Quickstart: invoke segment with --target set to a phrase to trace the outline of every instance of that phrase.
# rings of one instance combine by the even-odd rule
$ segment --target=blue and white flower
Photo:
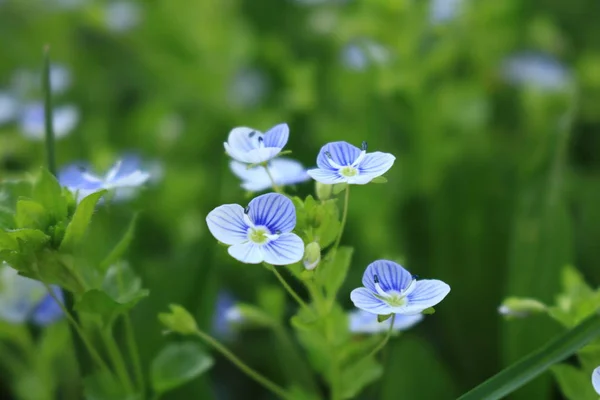
[[[16,98],[12,95],[6,92],[0,92],[0,125],[7,123],[13,120],[16,116],[19,108],[19,104]]]
[[[59,172],[58,177],[60,184],[66,187],[73,192],[78,194],[78,199],[81,199],[90,194],[104,189],[109,190],[116,190],[115,196],[120,199],[125,199],[130,197],[135,193],[134,189],[139,187],[146,183],[151,177],[150,173],[141,170],[140,161],[138,157],[134,156],[128,156],[116,162],[112,168],[103,176],[94,174],[84,164],[75,164],[66,167]]]
[[[254,198],[245,209],[241,206],[236,204],[229,204],[220,206],[211,211],[206,218],[209,230],[217,240],[229,246],[228,251],[231,256],[244,263],[253,264],[264,262],[274,265],[287,265],[295,263],[302,259],[304,251],[304,244],[300,237],[292,232],[296,224],[296,214],[292,201],[284,195],[274,193],[270,193]]]
[[[572,83],[573,78],[569,70],[555,58],[548,55],[539,53],[528,52],[511,56],[504,61],[501,67],[501,73],[503,78],[509,83],[514,85],[527,86],[543,90],[552,91],[558,91],[566,89]]]
[[[317,160],[318,169],[314,169],[308,170],[308,174],[316,181],[326,184],[334,184],[343,183],[364,185],[387,172],[392,166],[395,160],[394,156],[388,153],[379,152],[367,153],[367,143],[363,141],[362,150],[344,141],[340,141],[327,144],[321,148]]]
[[[382,315],[394,314],[411,315],[418,314],[442,301],[450,291],[450,286],[439,280],[418,280],[399,264],[386,260],[379,260],[370,264],[365,271],[362,281],[364,286],[353,290],[350,297],[356,307],[373,314]]]
[[[235,331],[235,326],[243,322],[243,317],[237,304],[236,298],[229,291],[220,291],[217,295],[217,297],[213,319],[213,332],[219,337],[227,339],[232,337]]]
[[[19,124],[23,135],[30,139],[41,140],[45,137],[45,112],[43,103],[34,103],[24,106],[20,113]],[[55,108],[53,111],[53,126],[56,140],[67,136],[76,126],[79,120],[79,112],[76,107],[69,105]]]
[[[41,88],[40,81],[41,71],[29,69],[17,69],[14,73],[11,79],[11,89],[14,95],[22,99],[29,99],[37,97],[41,95]],[[72,81],[72,74],[69,68],[63,64],[53,63],[50,67],[50,81],[52,93],[57,95],[65,92],[71,87]]]
[[[258,164],[268,161],[278,155],[287,143],[289,136],[289,128],[287,124],[283,123],[275,126],[265,133],[259,131],[248,127],[238,127],[231,130],[228,137],[228,141],[224,143],[224,147],[227,154],[237,161],[250,164]]]
[[[388,63],[391,58],[390,51],[382,45],[370,39],[363,38],[361,39],[357,39],[343,47],[341,55],[342,63],[349,69],[357,71],[363,71],[373,65],[382,65]]]
[[[19,324],[31,322],[39,326],[45,326],[60,320],[63,316],[62,310],[51,295],[47,291],[45,287],[41,282],[19,275],[17,271],[5,264],[0,265],[0,319],[13,324]],[[57,286],[50,286],[56,297],[63,302],[63,295],[61,289]]]
[[[370,334],[385,333],[389,330],[391,322],[391,318],[379,323],[377,316],[369,312],[361,310],[354,310],[348,314],[349,320],[349,328],[351,332],[358,334]],[[393,328],[393,331],[403,331],[408,329],[420,322],[424,318],[423,314],[418,314],[414,315],[398,315],[395,319]]]
[[[600,396],[600,367],[598,367],[593,370],[591,380],[592,380],[592,384],[594,388],[594,389]]]
[[[268,162],[267,168],[277,186],[291,185],[303,182],[310,179],[305,169],[301,163],[292,159],[284,158],[277,158]],[[272,185],[271,179],[263,166],[256,166],[249,168],[246,164],[236,161],[230,161],[230,167],[232,172],[242,180],[241,187],[250,192],[257,192],[269,189]]]

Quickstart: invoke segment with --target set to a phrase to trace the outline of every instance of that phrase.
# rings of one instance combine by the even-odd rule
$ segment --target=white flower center
[[[346,166],[339,169],[339,174],[345,177],[353,177],[357,175],[358,175],[359,172],[357,168],[350,166]]]
[[[253,243],[263,245],[268,243],[273,240],[276,240],[280,236],[278,233],[272,234],[271,233],[268,228],[262,226],[256,227],[252,226],[248,228],[247,235],[248,239]]]
[[[379,280],[375,276],[375,288],[378,293],[374,295],[379,298],[385,302],[392,307],[399,307],[408,304],[408,295],[414,291],[416,287],[416,279],[412,279],[410,283],[406,288],[401,290],[402,291],[391,290],[386,293],[380,285]]]

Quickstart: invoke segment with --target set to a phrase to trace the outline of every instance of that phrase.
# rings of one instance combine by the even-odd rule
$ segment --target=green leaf
[[[315,272],[317,282],[321,283],[324,287],[328,298],[334,300],[338,291],[342,285],[350,267],[353,252],[353,248],[343,246],[338,248],[332,258],[329,254],[322,260]]]
[[[62,194],[62,188],[57,180],[49,171],[42,167],[40,176],[33,186],[32,198],[43,206],[49,214],[51,219],[57,222],[67,218],[67,201]]]
[[[573,354],[600,335],[600,315],[595,314],[574,328],[568,331],[538,350],[505,369],[459,398],[459,400],[478,400],[482,399],[491,400],[502,399],[538,376],[555,364],[565,359]]]
[[[372,183],[379,184],[386,183],[389,181],[384,176],[380,176],[371,180],[370,183]]]
[[[103,286],[103,290],[116,302],[124,304],[136,299],[144,292],[142,286],[142,281],[126,263],[120,263],[114,265],[109,268],[104,279]]]
[[[158,393],[161,394],[178,387],[196,378],[207,371],[213,366],[214,362],[211,356],[204,351],[199,345],[193,342],[172,343],[166,346],[152,362],[151,369],[151,380],[153,389]]]
[[[103,190],[91,194],[85,197],[78,206],[72,219],[66,229],[66,232],[63,240],[60,246],[60,250],[66,252],[71,252],[82,242],[91,219],[97,203],[103,195],[108,191]]]
[[[83,379],[84,393],[85,400],[143,400],[139,394],[127,394],[127,392],[115,378],[110,374],[106,372],[100,372],[87,377]]]
[[[16,212],[14,219],[17,228],[29,228],[44,231],[48,228],[50,221],[49,215],[42,205],[32,200],[26,199],[21,199],[17,201]]]
[[[149,295],[148,290],[140,290],[128,301],[122,303],[117,301],[112,298],[104,291],[97,289],[94,289],[87,291],[76,301],[75,308],[78,312],[89,314],[99,317],[105,326],[106,326],[113,322],[116,317],[121,314],[127,312],[132,308],[143,298]]]
[[[365,358],[358,362],[351,364],[343,370],[341,375],[342,399],[348,399],[355,398],[364,388],[382,376],[383,372],[383,367],[372,357]]]
[[[555,377],[564,396],[569,400],[597,400],[598,396],[590,382],[591,372],[585,372],[567,364],[559,364],[552,367],[551,370]]]
[[[388,314],[386,315],[377,315],[377,321],[380,323],[385,321],[389,319],[394,314]]]
[[[101,262],[100,267],[101,271],[105,271],[113,264],[120,260],[129,247],[134,237],[135,226],[136,226],[138,215],[136,212],[131,220],[125,232],[117,244],[106,258]]]
[[[435,313],[435,311],[434,307],[430,307],[426,309],[422,312],[422,314],[427,315],[431,315]]]
[[[158,316],[159,321],[169,330],[185,335],[190,335],[195,334],[198,330],[197,324],[194,318],[186,309],[179,305],[172,304],[168,307],[172,310],[168,313],[160,313]]]
[[[322,249],[333,243],[339,234],[341,223],[339,220],[339,213],[336,199],[332,199],[324,202],[315,207],[314,206],[312,218],[313,223],[315,240],[317,240]]]

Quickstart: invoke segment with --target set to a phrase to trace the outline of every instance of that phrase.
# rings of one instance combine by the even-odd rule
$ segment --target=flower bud
[[[320,245],[316,242],[312,242],[305,246],[304,260],[303,258],[304,267],[308,270],[314,270],[318,265],[321,259],[321,250]]]
[[[333,185],[320,183],[321,182],[316,181],[315,183],[315,187],[316,195],[319,200],[324,201],[330,199],[333,195]]]
[[[186,309],[178,305],[174,304],[170,305],[171,313],[163,313],[159,314],[159,319],[162,324],[171,331],[186,335],[188,335],[196,333],[198,329],[195,319]]]
[[[509,318],[523,318],[535,313],[545,312],[547,308],[546,305],[535,299],[511,297],[506,299],[498,309],[499,313]]]

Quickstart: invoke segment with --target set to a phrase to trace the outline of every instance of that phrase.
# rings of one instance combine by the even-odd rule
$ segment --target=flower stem
[[[267,162],[265,162],[261,164],[265,170],[271,182],[272,187],[274,191],[274,192],[278,193],[282,193],[282,192],[281,188],[277,185],[268,167]]]
[[[56,175],[56,165],[54,143],[55,145],[53,126],[52,101],[52,97],[50,75],[50,60],[49,53],[50,49],[48,45],[44,49],[44,58],[42,82],[45,96],[44,107],[45,131],[45,141],[48,167],[51,174]]]
[[[392,314],[390,326],[385,337],[384,338],[365,358],[369,358],[375,355],[382,349],[383,349],[388,342],[391,336],[391,335],[395,321],[396,314]]]
[[[277,278],[286,290],[302,308],[304,308],[308,310],[310,309],[309,307],[301,298],[289,285],[277,270],[277,268],[273,266],[269,265],[268,264],[268,268],[271,269]]]
[[[133,325],[129,313],[127,313],[123,316],[125,327],[127,344],[129,349],[131,360],[132,358],[137,383],[140,387],[141,393],[141,399],[145,398],[146,389],[146,385],[140,359],[139,349],[135,340],[135,335]]]
[[[101,336],[104,342],[109,355],[111,359],[113,365],[121,383],[128,393],[132,393],[134,390],[132,381],[128,373],[126,365],[121,353],[121,352],[112,336],[111,327],[106,328],[108,329],[101,329]]]
[[[228,349],[215,339],[198,328],[195,333],[199,338],[212,347],[236,366],[243,372],[270,391],[283,399],[291,400],[292,399],[291,395],[286,392],[285,389],[274,383],[247,365],[236,356]]]
[[[347,219],[348,208],[349,202],[349,191],[350,185],[347,185],[345,191],[344,206],[342,216],[341,224],[340,228],[340,232],[338,236],[334,245],[333,250],[336,251],[341,241],[342,236],[343,234]]]

